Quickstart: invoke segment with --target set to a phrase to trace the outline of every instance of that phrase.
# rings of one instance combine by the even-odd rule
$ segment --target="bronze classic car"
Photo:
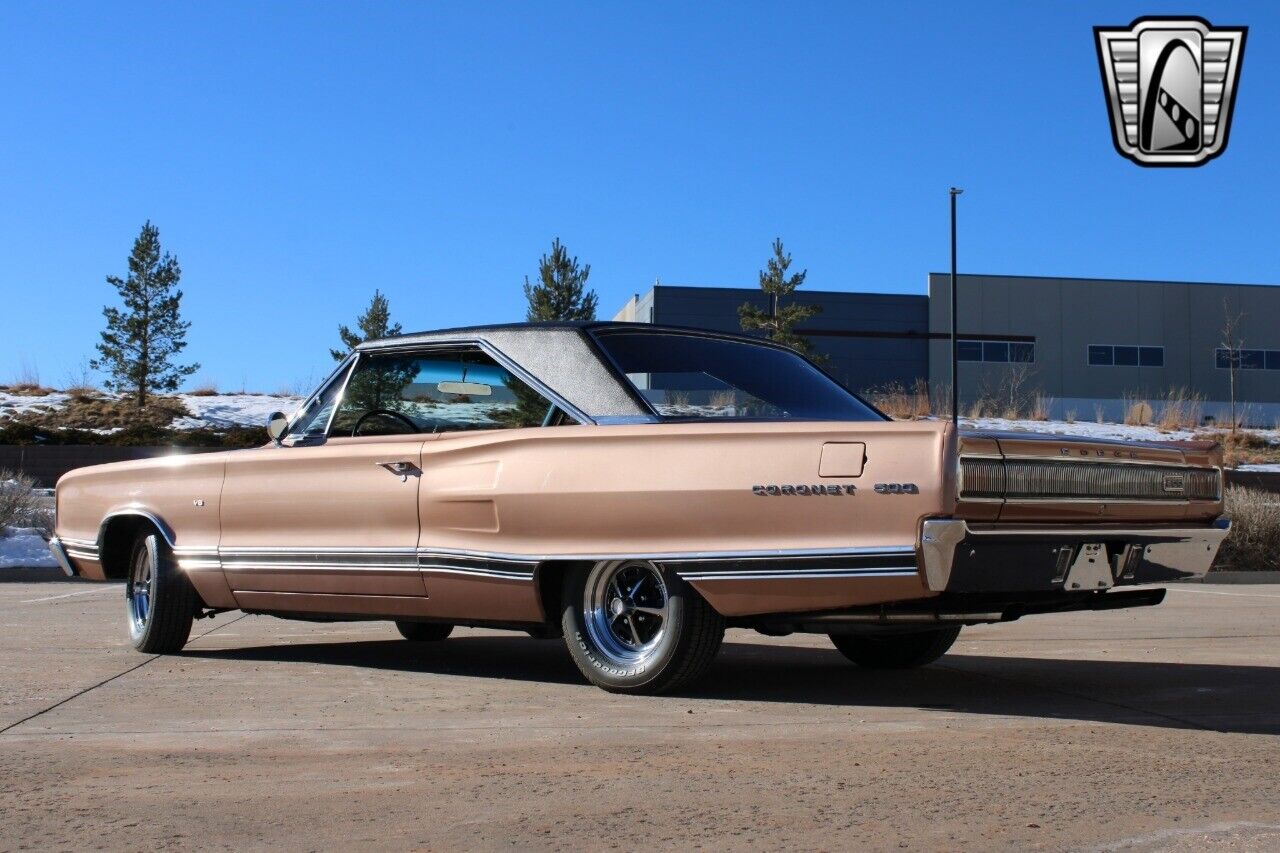
[[[128,628],[139,651],[177,653],[197,617],[231,609],[304,620],[391,620],[408,641],[444,641],[455,625],[517,629],[538,637],[561,636],[586,679],[608,690],[649,694],[690,684],[710,668],[727,626],[768,633],[823,632],[853,662],[868,667],[912,667],[944,655],[964,625],[1009,621],[1029,614],[1156,605],[1165,590],[1121,587],[1202,576],[1225,535],[1220,449],[1209,443],[1141,444],[957,431],[946,421],[893,422],[796,352],[758,339],[641,324],[512,324],[407,335],[360,345],[292,417],[273,416],[265,447],[89,467],[68,473],[58,483],[55,554],[69,575],[125,581]]]

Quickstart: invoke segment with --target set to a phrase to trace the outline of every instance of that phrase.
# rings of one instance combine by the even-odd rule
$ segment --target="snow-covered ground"
[[[38,413],[52,409],[60,408],[70,400],[70,395],[58,392],[37,396],[14,394],[7,391],[0,391],[0,415],[18,416],[25,414]]]
[[[192,415],[174,420],[173,427],[177,429],[222,428],[233,426],[264,426],[269,414],[280,410],[290,415],[301,403],[303,398],[286,395],[246,394],[220,394],[209,396],[185,394],[174,395]],[[70,402],[70,395],[60,392],[39,396],[20,395],[0,390],[0,419],[55,410]]]
[[[45,540],[39,531],[31,528],[5,528],[0,534],[0,570],[10,568],[34,568],[57,567],[58,563],[47,547]]]
[[[176,395],[191,413],[191,417],[178,418],[172,425],[174,429],[188,429],[204,427],[223,428],[231,426],[262,426],[266,424],[268,416],[279,410],[290,416],[304,400],[300,397],[258,394],[222,394],[210,396],[196,396],[188,394]]]

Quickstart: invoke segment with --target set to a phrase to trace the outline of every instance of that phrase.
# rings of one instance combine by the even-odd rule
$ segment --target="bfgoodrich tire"
[[[876,669],[902,669],[918,667],[932,662],[943,656],[957,639],[960,631],[959,626],[910,633],[873,636],[854,634],[829,634],[831,641],[844,656],[859,666]]]
[[[396,621],[395,626],[404,639],[415,642],[435,642],[445,640],[451,633],[454,626],[450,624],[434,623],[425,623],[405,621]]]
[[[708,671],[720,646],[724,631],[724,620],[696,592],[672,572],[645,560],[604,561],[567,572],[563,589],[562,629],[570,653],[579,669],[590,682],[612,693],[655,694],[675,690],[693,683]]]
[[[184,572],[178,567],[171,551],[159,536],[153,533],[138,537],[134,545],[126,587],[126,607],[131,640],[138,651],[150,654],[169,654],[179,652],[188,640],[198,603],[197,594]]]

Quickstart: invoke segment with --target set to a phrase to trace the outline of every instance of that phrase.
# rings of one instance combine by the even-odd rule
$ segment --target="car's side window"
[[[477,348],[469,347],[409,354],[382,353],[362,354],[340,400],[328,435],[336,437],[347,436],[442,432],[539,426],[552,420],[552,403]]]

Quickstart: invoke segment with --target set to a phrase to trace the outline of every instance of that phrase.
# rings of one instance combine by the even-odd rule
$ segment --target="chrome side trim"
[[[181,568],[188,571],[215,570],[229,571],[414,572],[532,582],[539,563],[553,561],[591,561],[643,559],[671,566],[683,579],[695,581],[857,578],[918,576],[914,546],[902,546],[727,552],[681,552],[606,554],[532,555],[433,548],[397,548],[338,546],[299,548],[288,547],[188,548],[175,550]],[[788,562],[800,565],[779,565]]]
[[[754,580],[790,580],[863,578],[876,577],[917,577],[918,573],[915,569],[893,568],[867,568],[865,569],[833,570],[780,570],[776,571],[764,570],[745,572],[676,572],[685,581]]]
[[[801,557],[892,556],[913,555],[916,549],[914,545],[860,547],[726,551],[653,552],[610,552],[517,554],[456,549],[424,548],[418,554],[476,558],[488,560],[522,562],[571,561],[591,561],[639,559],[670,563],[713,559],[754,560],[771,560]]]
[[[64,572],[69,577],[73,577],[77,576],[77,572],[71,563],[65,550],[59,538],[55,536],[48,541],[47,546]]]

